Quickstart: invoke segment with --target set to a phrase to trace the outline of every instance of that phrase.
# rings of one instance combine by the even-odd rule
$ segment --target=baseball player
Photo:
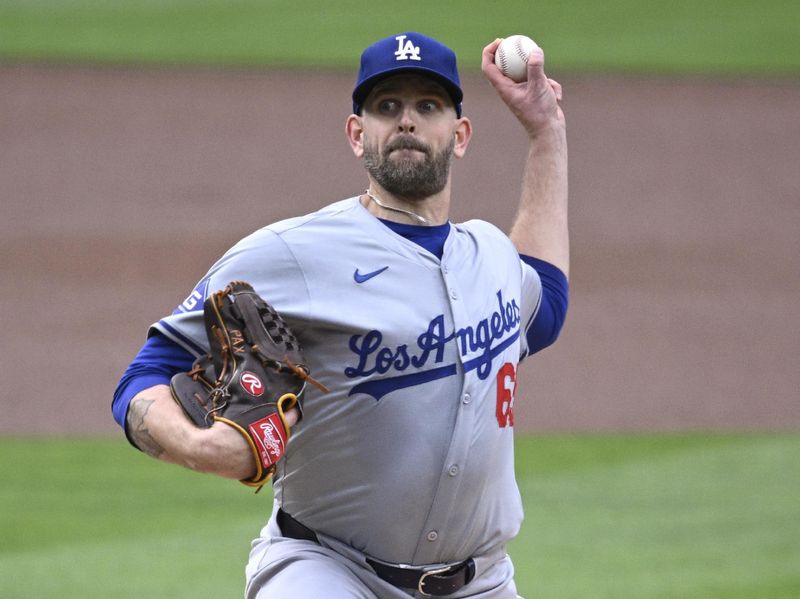
[[[241,481],[253,476],[256,461],[240,432],[220,421],[205,429],[194,426],[171,396],[169,382],[208,350],[202,307],[207,297],[233,280],[245,280],[282,315],[303,347],[308,364],[320,388],[308,386],[303,395],[302,420],[296,407],[286,415],[293,432],[273,475],[274,503],[271,517],[253,545],[246,571],[246,598],[394,598],[431,596],[517,598],[507,543],[518,533],[523,515],[513,464],[514,401],[519,362],[555,341],[566,315],[568,286],[567,155],[560,85],[544,76],[542,51],[530,54],[527,82],[514,83],[494,65],[498,39],[483,48],[482,71],[530,137],[518,213],[508,236],[486,221],[450,222],[451,161],[465,155],[472,133],[471,121],[462,114],[462,92],[453,51],[419,32],[406,32],[376,42],[363,52],[345,132],[355,157],[365,162],[367,190],[306,215],[269,225],[241,240],[214,264],[180,307],[150,327],[147,341],[122,378],[114,397],[113,414],[135,446],[156,458]]]

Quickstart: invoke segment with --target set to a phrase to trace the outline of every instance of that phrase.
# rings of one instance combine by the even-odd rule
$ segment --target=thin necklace
[[[395,207],[390,206],[383,203],[376,197],[372,194],[371,194],[367,188],[364,193],[373,201],[379,206],[384,209],[397,212],[402,213],[414,219],[418,222],[424,225],[429,225],[429,221],[423,217],[413,212],[403,209]]]

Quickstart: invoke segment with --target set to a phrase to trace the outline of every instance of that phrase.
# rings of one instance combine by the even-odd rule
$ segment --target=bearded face
[[[412,200],[420,200],[444,190],[447,183],[454,150],[455,141],[451,140],[448,146],[435,153],[430,147],[412,136],[399,136],[386,144],[382,150],[365,137],[364,150],[364,159],[365,167],[374,180],[389,192],[397,196]],[[422,153],[422,157],[406,152],[399,154],[396,150],[415,150]]]

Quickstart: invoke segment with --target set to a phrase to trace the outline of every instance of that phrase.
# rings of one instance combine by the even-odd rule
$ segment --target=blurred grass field
[[[800,597],[800,434],[661,434],[604,436],[520,436],[517,445],[517,470],[527,515],[522,532],[510,549],[516,565],[519,590],[527,599],[590,598],[596,599],[737,598],[787,599]],[[3,598],[22,599],[57,596],[62,599],[113,598],[241,598],[248,543],[268,517],[272,499],[266,488],[259,496],[243,486],[156,462],[128,447],[123,439],[99,440],[0,439],[0,578]]]
[[[405,30],[415,30],[441,37],[458,52],[463,68],[478,68],[481,47],[496,37],[516,33],[530,34],[546,49],[550,66],[558,70],[586,70],[697,73],[797,74],[800,70],[800,3],[793,0],[706,0],[677,0],[667,3],[654,0],[611,0],[599,3],[588,0],[557,1],[503,0],[489,3],[477,0],[406,0],[401,7],[392,2],[326,1],[186,0],[0,0],[0,57],[5,60],[88,61],[132,63],[189,63],[219,65],[303,66],[313,68],[351,67],[364,46],[378,38]]]

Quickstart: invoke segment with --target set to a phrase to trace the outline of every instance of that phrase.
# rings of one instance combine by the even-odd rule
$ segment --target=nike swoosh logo
[[[364,274],[360,274],[358,269],[356,269],[353,276],[356,283],[360,284],[365,282],[374,277],[382,273],[390,267],[386,266],[384,267],[369,273]]]

